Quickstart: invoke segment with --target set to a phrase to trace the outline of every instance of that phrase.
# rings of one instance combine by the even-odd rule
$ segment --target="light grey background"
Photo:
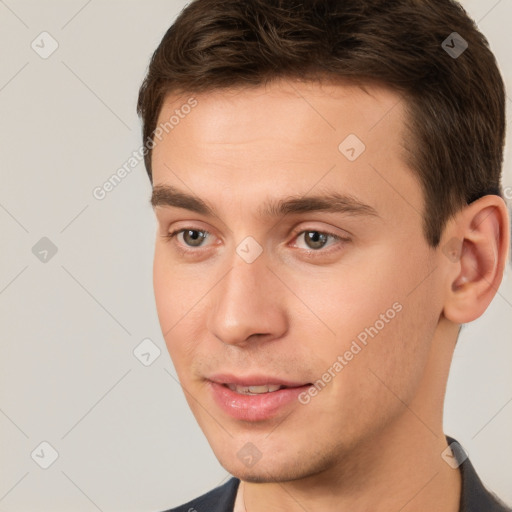
[[[0,512],[77,511],[158,511],[183,502],[220,484],[228,475],[217,462],[186,405],[159,328],[152,291],[151,270],[155,227],[149,203],[150,186],[142,162],[102,200],[94,199],[92,189],[102,185],[141,146],[140,125],[135,110],[137,92],[153,50],[185,2],[165,0],[72,0],[0,0],[0,237]],[[503,285],[485,316],[464,329],[455,356],[447,393],[445,431],[461,441],[486,485],[512,504],[512,282],[509,268]],[[512,74],[511,37],[512,1],[471,0],[463,3],[490,41],[510,90]],[[149,367],[141,363],[132,352],[147,337],[162,353]],[[43,263],[31,250],[42,237],[50,238],[58,252]],[[509,136],[505,184],[512,200],[512,180]],[[52,41],[40,32],[47,31],[59,46],[46,60],[31,47],[33,41],[40,53],[51,49]],[[51,451],[42,442],[50,443],[59,456],[47,470],[39,466],[50,461]]]

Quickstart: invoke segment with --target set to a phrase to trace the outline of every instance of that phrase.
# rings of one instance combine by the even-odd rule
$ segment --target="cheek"
[[[197,393],[204,392],[195,386],[203,381],[198,375],[211,358],[217,355],[221,346],[207,330],[209,315],[214,308],[216,293],[215,286],[225,271],[219,270],[217,266],[204,264],[181,264],[169,255],[169,247],[156,243],[153,266],[153,283],[156,307],[162,333],[169,353],[181,384],[187,389],[195,389]],[[197,404],[186,395],[187,400],[192,410],[196,413]]]
[[[162,331],[165,334],[172,324],[172,316],[175,309],[172,298],[173,297],[172,284],[173,275],[167,267],[160,251],[157,247],[155,251],[153,266],[153,285],[156,307]]]
[[[346,341],[355,338],[361,333],[364,338],[365,329],[371,328],[377,322],[378,331],[387,330],[389,323],[393,322],[403,298],[399,288],[400,284],[395,281],[392,275],[387,275],[380,269],[363,263],[359,265],[344,265],[310,277],[289,277],[295,281],[290,286],[302,301],[296,305],[306,314],[298,315],[295,320],[312,329],[316,328],[317,337],[327,336],[327,345],[332,347],[336,340],[340,340],[341,344],[337,349],[343,349]],[[379,319],[384,314],[384,320]]]
[[[374,310],[365,310],[364,314],[368,315],[367,327],[359,330],[358,334],[364,333],[364,337],[343,333],[343,324],[340,319],[337,339],[332,343],[319,343],[315,349],[317,356],[321,352],[322,366],[317,366],[317,379],[329,382],[318,394],[318,398],[313,398],[307,412],[320,424],[335,425],[343,429],[345,441],[359,438],[363,432],[369,433],[378,431],[395,418],[404,412],[403,403],[411,403],[421,384],[428,358],[428,352],[430,345],[428,337],[416,330],[418,317],[413,305],[407,302],[387,324],[378,323],[379,317],[374,315]],[[352,332],[356,332],[360,327],[352,327]]]
[[[198,270],[191,271],[190,266],[185,276],[183,267],[172,263],[166,254],[165,248],[156,247],[153,268],[153,285],[157,312],[161,329],[168,351],[179,375],[182,368],[189,368],[200,346],[199,342],[201,329],[204,329],[204,313],[208,306],[208,291],[212,285],[200,275]],[[186,379],[187,375],[179,376]]]
[[[173,262],[171,258],[168,257],[166,247],[157,245],[154,258],[153,267],[153,283],[156,306],[162,330],[164,334],[187,317],[189,313],[205,292],[202,289],[204,286],[200,278],[189,271],[185,274],[182,267]]]
[[[307,298],[307,304],[312,314],[303,316],[298,327],[305,334],[304,341],[319,360],[319,364],[314,365],[319,378],[330,369],[336,374],[332,388],[334,393],[355,396],[364,396],[372,401],[388,393],[385,385],[408,396],[418,385],[428,358],[429,350],[438,319],[435,302],[431,299],[435,292],[432,280],[422,281],[429,272],[427,261],[415,260],[388,250],[363,262],[341,268],[319,279],[296,281],[297,296]]]

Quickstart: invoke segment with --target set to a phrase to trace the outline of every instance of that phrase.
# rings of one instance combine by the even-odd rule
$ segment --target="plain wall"
[[[186,404],[160,331],[154,305],[151,272],[155,226],[149,202],[150,185],[141,162],[101,201],[92,195],[141,145],[140,124],[135,112],[137,93],[152,52],[185,2],[176,0],[72,0],[7,0],[0,2],[0,239],[0,512],[79,511],[159,511],[184,502],[216,486],[229,476],[216,460]],[[456,350],[446,398],[445,432],[460,440],[487,486],[512,505],[512,282],[509,268],[504,282],[490,308],[481,319],[464,328]],[[463,2],[491,43],[510,91],[512,72],[511,37],[512,1],[475,0]],[[134,347],[148,337],[162,352],[150,366],[144,366],[133,354]],[[33,40],[38,52],[50,51],[52,42],[42,31],[47,31],[60,46],[46,59],[31,47]],[[52,455],[44,440],[58,451],[58,459],[45,470],[39,464]],[[505,185],[512,187],[509,133]],[[58,251],[51,257],[52,246],[40,238],[47,237]],[[49,250],[46,262],[39,261],[43,250]]]

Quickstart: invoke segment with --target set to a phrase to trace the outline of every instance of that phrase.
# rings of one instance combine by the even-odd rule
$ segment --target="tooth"
[[[269,386],[267,385],[260,385],[258,386],[250,386],[246,389],[251,393],[256,394],[260,394],[269,392]]]
[[[283,387],[279,385],[272,385],[266,384],[268,385],[248,386],[240,386],[233,384],[228,384],[229,389],[238,393],[248,395],[252,395],[263,394],[277,391]]]

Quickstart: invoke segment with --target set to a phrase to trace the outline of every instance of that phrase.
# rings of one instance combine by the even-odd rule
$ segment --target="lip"
[[[289,381],[269,376],[258,375],[242,377],[224,374],[209,377],[207,381],[215,403],[226,413],[237,420],[254,422],[267,420],[283,414],[293,407],[298,405],[298,396],[312,385],[311,383],[302,383]],[[274,392],[256,395],[243,395],[229,389],[225,384],[235,384],[239,386],[255,386],[269,384],[279,385],[288,387]]]

